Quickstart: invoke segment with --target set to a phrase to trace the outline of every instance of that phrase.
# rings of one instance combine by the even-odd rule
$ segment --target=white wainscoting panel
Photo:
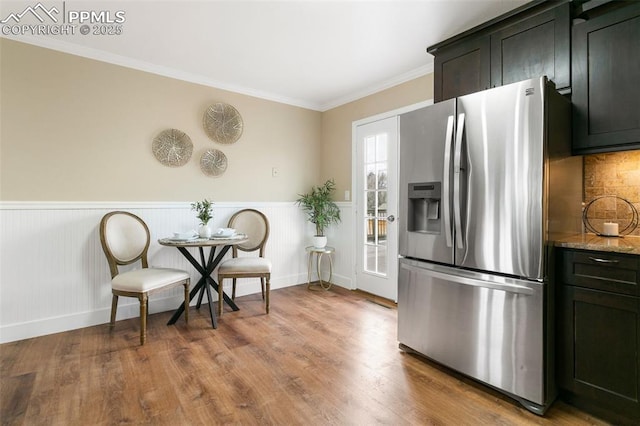
[[[99,241],[99,223],[103,215],[114,210],[126,210],[139,216],[149,225],[152,243],[149,252],[150,265],[184,269],[191,272],[194,285],[199,275],[177,249],[158,245],[157,240],[176,231],[196,229],[198,222],[188,203],[148,202],[60,203],[38,202],[1,202],[0,207],[0,343],[12,341],[109,322],[111,295],[109,269]],[[266,214],[270,221],[271,230],[266,255],[273,263],[272,290],[307,282],[307,259],[304,247],[309,245],[313,229],[299,207],[290,202],[257,203],[222,202],[214,205],[213,228],[223,227],[234,212],[244,208],[255,208]],[[333,283],[348,288],[353,289],[353,227],[350,203],[338,203],[342,212],[342,223],[329,229],[328,236],[331,245],[335,246]],[[174,310],[181,302],[181,289],[174,289],[151,296],[149,307],[150,313]],[[119,298],[118,319],[137,317],[139,313],[137,298]],[[238,296],[259,292],[259,280],[239,280],[238,285]],[[197,258],[197,249],[191,249]]]

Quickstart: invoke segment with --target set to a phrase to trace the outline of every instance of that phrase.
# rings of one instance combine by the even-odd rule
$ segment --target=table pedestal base
[[[227,252],[231,246],[226,244],[215,258],[216,246],[211,246],[207,262],[205,259],[203,247],[198,247],[201,260],[200,264],[185,247],[177,247],[178,249],[193,266],[197,271],[201,273],[201,277],[194,288],[190,291],[189,298],[190,301],[199,293],[196,309],[200,308],[205,291],[207,294],[209,311],[213,328],[217,328],[217,319],[213,305],[213,302],[217,299],[212,298],[211,288],[217,292],[223,290],[211,276],[211,274]],[[184,311],[184,303],[174,311],[175,312],[169,321],[168,325],[174,324]],[[223,293],[224,300],[234,311],[238,311],[239,309],[232,299]]]

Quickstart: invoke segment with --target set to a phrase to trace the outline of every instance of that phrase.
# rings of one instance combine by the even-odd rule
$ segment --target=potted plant
[[[198,233],[201,238],[210,238],[212,234],[212,231],[209,225],[209,221],[213,218],[213,202],[207,199],[192,203],[190,208],[197,213],[196,217],[200,220],[200,225]]]
[[[327,241],[324,231],[330,225],[341,221],[339,207],[331,200],[331,195],[335,189],[335,182],[331,179],[326,181],[322,186],[312,187],[311,193],[303,194],[299,194],[299,198],[296,200],[296,204],[302,207],[308,216],[308,220],[316,226],[316,234],[313,240],[314,247],[321,248],[325,246]]]

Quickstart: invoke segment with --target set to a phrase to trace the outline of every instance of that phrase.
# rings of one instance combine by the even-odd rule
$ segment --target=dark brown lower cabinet
[[[615,424],[640,424],[640,297],[636,294],[622,294],[587,287],[596,279],[598,288],[606,287],[608,274],[613,288],[621,282],[613,277],[621,275],[620,262],[634,259],[611,254],[586,256],[580,252],[562,251],[565,280],[559,286],[558,320],[557,377],[561,397],[568,402]],[[626,275],[633,274],[637,283],[638,268],[622,270]],[[573,275],[575,285],[567,285],[566,275]],[[586,268],[588,261],[593,263],[590,269]],[[612,263],[597,263],[604,260]]]

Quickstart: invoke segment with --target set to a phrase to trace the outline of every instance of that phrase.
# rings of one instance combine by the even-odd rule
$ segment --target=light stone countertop
[[[603,237],[592,234],[577,234],[569,236],[565,236],[555,239],[555,246],[558,247],[596,251],[615,252],[619,253],[640,255],[640,237],[636,236],[612,237]]]

